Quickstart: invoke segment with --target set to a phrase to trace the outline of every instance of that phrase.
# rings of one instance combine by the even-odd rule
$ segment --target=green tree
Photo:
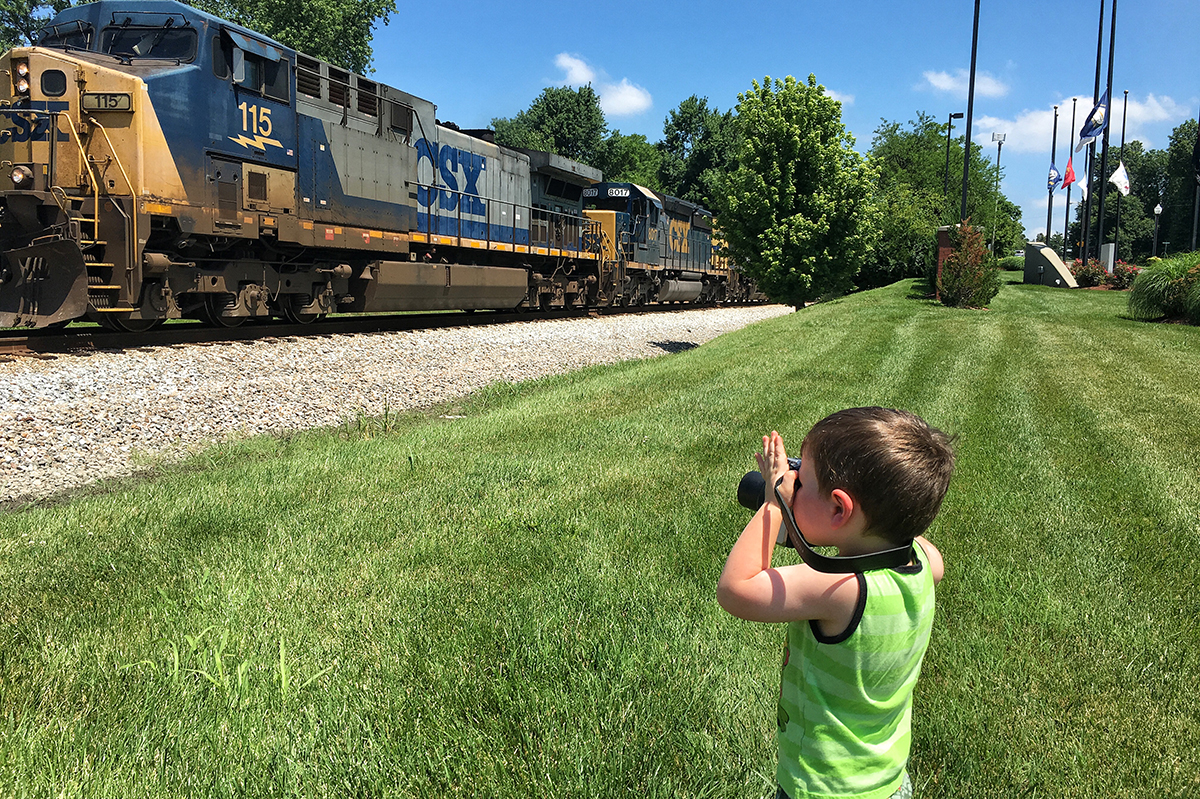
[[[601,146],[607,132],[607,124],[596,93],[589,84],[575,89],[567,87],[547,87],[532,103],[528,109],[520,112],[513,118],[494,118],[491,123],[498,144],[549,151],[601,169]]]
[[[375,27],[378,23],[387,24],[387,15],[396,12],[395,0],[187,0],[195,7],[265,34],[295,49],[357,73],[364,74],[371,69],[373,54],[371,44]]]
[[[719,188],[721,175],[729,171],[735,155],[735,138],[732,112],[721,113],[718,108],[708,108],[707,99],[692,95],[670,111],[664,121],[664,139],[657,144],[662,156],[659,171],[659,182],[665,193],[702,205],[710,207]]]
[[[887,194],[897,182],[905,184],[916,194],[926,199],[938,201],[938,221],[943,225],[958,224],[961,211],[964,136],[953,140],[946,146],[947,125],[919,111],[917,117],[906,125],[882,120],[875,132],[869,157],[880,173],[878,191]],[[986,232],[985,241],[990,244],[994,228],[996,253],[1004,254],[1020,248],[1025,240],[1020,208],[1001,193],[997,194],[997,167],[979,144],[972,143],[970,171],[967,190],[967,213],[981,231]],[[937,224],[931,222],[929,236],[934,237]]]
[[[601,144],[599,154],[599,166],[607,181],[632,182],[657,191],[662,191],[659,181],[659,169],[662,156],[658,147],[641,134],[622,135],[619,130],[614,130]]]
[[[1170,135],[1166,156],[1166,172],[1167,176],[1160,233],[1160,246],[1163,241],[1171,241],[1170,252],[1184,252],[1191,249],[1193,225],[1193,211],[1197,187],[1192,160],[1193,148],[1197,139],[1197,120],[1189,119],[1174,129]],[[1198,246],[1200,246],[1200,234],[1198,234]]]
[[[731,255],[770,297],[795,304],[849,290],[876,237],[876,214],[870,198],[875,172],[853,148],[853,138],[841,122],[840,103],[827,96],[811,74],[806,85],[789,75],[783,82],[766,77],[761,85],[755,80],[750,91],[740,94],[736,114],[738,133],[736,168],[727,176],[717,209]]]
[[[261,32],[295,49],[355,72],[363,73],[369,69],[373,58],[371,43],[375,26],[380,23],[387,24],[387,15],[396,11],[395,0],[245,0],[188,0],[194,7]],[[31,42],[38,30],[55,14],[73,4],[69,0],[0,0],[0,49]]]
[[[55,14],[71,5],[69,0],[0,0],[0,52],[5,51],[15,46],[27,45],[35,39],[40,28],[44,26]]]
[[[887,285],[903,278],[927,276],[936,262],[936,235],[942,203],[941,193],[933,194],[900,181],[894,181],[885,185],[881,179],[872,195],[879,215],[879,235],[867,261],[855,281],[858,288],[863,289]]]

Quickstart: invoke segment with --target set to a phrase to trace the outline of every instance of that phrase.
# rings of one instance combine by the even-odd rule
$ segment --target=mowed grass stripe
[[[1195,574],[1195,400],[1187,389],[1200,367],[1195,329],[1122,320],[1122,295],[1007,285],[987,312],[944,310],[904,283],[804,309],[668,358],[596,368],[526,384],[493,386],[453,406],[301,435],[223,445],[151,480],[118,483],[107,493],[3,517],[0,533],[0,786],[19,796],[547,795],[752,796],[771,792],[782,628],[738,622],[717,609],[712,592],[725,555],[747,517],[732,498],[761,433],[778,428],[795,448],[812,421],[839,407],[871,403],[908,407],[961,436],[959,474],[931,535],[948,557],[932,644],[917,691],[913,772],[921,796],[1185,796],[1196,790],[1200,647],[1189,575]],[[1170,401],[1136,403],[1148,389]]]

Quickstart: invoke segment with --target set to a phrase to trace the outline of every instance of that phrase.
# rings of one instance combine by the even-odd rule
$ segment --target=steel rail
[[[434,312],[341,316],[305,324],[296,324],[271,320],[251,320],[241,326],[230,328],[209,326],[197,321],[183,321],[143,332],[113,331],[98,326],[76,330],[0,330],[0,362],[16,357],[51,358],[56,356],[107,351],[224,343],[318,336],[324,337],[368,333],[447,329],[458,327],[498,325],[521,321],[562,320],[625,314],[629,315],[750,306],[763,303],[725,302],[711,305],[699,305],[664,303],[632,307],[601,307],[493,312]]]

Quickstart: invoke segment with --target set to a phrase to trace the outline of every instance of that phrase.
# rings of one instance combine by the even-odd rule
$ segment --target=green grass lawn
[[[0,794],[19,797],[373,796],[765,796],[773,790],[775,709],[783,629],[738,621],[718,609],[713,590],[725,556],[748,517],[733,498],[761,434],[775,428],[796,445],[812,422],[843,406],[878,404],[908,408],[960,437],[958,471],[930,536],[947,558],[933,638],[916,694],[911,772],[921,797],[1183,797],[1200,795],[1200,599],[1196,587],[1200,561],[1200,329],[1128,321],[1124,294],[1006,285],[987,311],[950,310],[918,296],[907,281],[782,316],[677,355],[489,389],[453,407],[337,429],[221,446],[162,473],[0,516]]]

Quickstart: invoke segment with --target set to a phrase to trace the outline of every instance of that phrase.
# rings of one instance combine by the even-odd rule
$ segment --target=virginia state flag
[[[1063,177],[1062,182],[1063,187],[1070,187],[1076,180],[1076,176],[1073,170],[1072,159],[1070,156],[1068,162],[1065,174]]]
[[[1049,169],[1048,178],[1048,190],[1053,191],[1058,186],[1061,175],[1057,169],[1056,165],[1052,162]]]
[[[1107,112],[1109,100],[1109,93],[1107,89],[1085,121],[1084,125],[1080,132],[1080,140],[1075,150],[1077,152],[1081,151],[1083,147],[1100,137],[1107,124]]]

